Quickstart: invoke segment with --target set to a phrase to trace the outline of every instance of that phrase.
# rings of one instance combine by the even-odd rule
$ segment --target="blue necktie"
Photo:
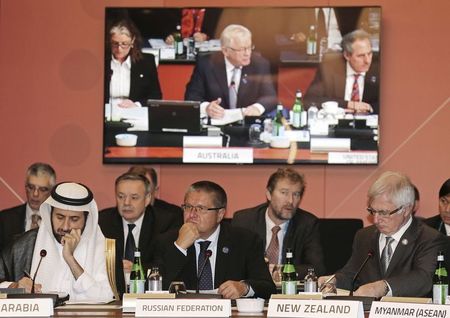
[[[211,266],[209,258],[206,260],[206,264],[205,265],[206,252],[211,242],[209,241],[202,241],[204,242],[199,242],[200,248],[200,252],[198,257],[197,268],[197,275],[199,275],[202,267],[204,265],[203,273],[202,274],[199,280],[199,290],[212,290],[213,288],[212,273]]]
[[[135,260],[134,259],[134,254],[136,247],[134,237],[132,231],[136,225],[134,224],[128,224],[128,233],[125,248],[124,259],[131,261]]]

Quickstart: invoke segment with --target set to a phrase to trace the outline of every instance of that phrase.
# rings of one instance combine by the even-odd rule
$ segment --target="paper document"
[[[239,121],[239,120],[243,120],[243,117],[242,110],[239,108],[235,109],[225,109],[225,114],[223,118],[221,119],[211,119],[211,125],[216,126],[221,126]]]

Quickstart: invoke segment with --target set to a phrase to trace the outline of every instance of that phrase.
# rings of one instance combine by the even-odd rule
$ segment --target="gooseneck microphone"
[[[32,283],[31,294],[34,294],[35,292],[35,280],[41,264],[43,258],[47,255],[47,251],[45,249],[41,249],[40,254],[40,259],[37,267],[32,279]]]
[[[210,250],[206,250],[205,253],[205,257],[204,262],[203,262],[198,275],[197,277],[196,292],[198,295],[199,291],[199,283],[203,273],[205,266],[209,259],[212,255],[212,251]]]
[[[367,254],[367,256],[355,274],[353,278],[351,283],[351,287],[349,296],[353,296],[354,289],[355,285],[355,283],[358,277],[362,270],[365,266],[368,261],[373,255],[373,251],[371,250],[369,250]]]

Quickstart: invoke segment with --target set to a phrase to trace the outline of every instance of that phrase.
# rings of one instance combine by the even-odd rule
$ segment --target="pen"
[[[335,278],[336,274],[334,274],[328,278],[321,286],[319,290],[320,291],[322,291],[324,289],[325,285],[331,282],[331,280],[333,280]]]

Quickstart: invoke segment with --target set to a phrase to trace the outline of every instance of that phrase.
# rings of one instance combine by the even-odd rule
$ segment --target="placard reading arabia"
[[[183,148],[183,162],[186,163],[253,163],[253,148]]]
[[[231,299],[136,299],[136,306],[135,317],[227,317],[231,316]]]
[[[29,298],[21,298],[19,299],[0,299],[0,317],[48,317],[54,315],[53,304],[52,299],[48,298],[41,298],[37,299]]]
[[[371,308],[369,316],[371,318],[389,318],[396,317],[409,318],[407,317],[416,318],[443,318],[450,317],[450,306],[446,305],[428,304],[403,303],[385,302],[373,302]]]
[[[325,300],[276,299],[270,299],[268,310],[267,317],[291,317],[314,318],[363,318],[364,315],[362,302],[357,301]]]

